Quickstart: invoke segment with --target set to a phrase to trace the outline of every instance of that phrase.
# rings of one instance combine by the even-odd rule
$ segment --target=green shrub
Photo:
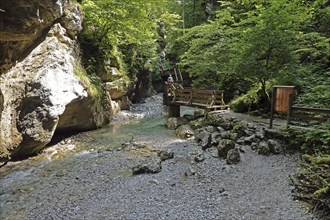
[[[300,129],[296,128],[290,128],[285,131],[285,135],[290,142],[290,144],[296,146],[302,153],[307,154],[330,154],[330,122],[328,122],[321,125],[320,125],[309,128]]]
[[[302,153],[302,161],[299,172],[291,178],[295,186],[294,197],[310,204],[310,208],[322,217],[325,216],[329,216],[330,212],[330,122],[307,129],[290,128],[285,131],[285,135],[289,141],[289,144],[296,146]]]
[[[96,99],[100,101],[102,96],[102,83],[100,78],[94,74],[92,75],[88,75],[85,70],[81,67],[77,66],[74,66],[74,74],[80,78],[83,82],[85,86],[86,86],[88,90],[87,90],[89,95],[96,98]]]

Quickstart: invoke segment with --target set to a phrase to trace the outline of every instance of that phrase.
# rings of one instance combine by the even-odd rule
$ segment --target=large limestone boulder
[[[178,127],[184,125],[188,122],[186,118],[180,117],[171,117],[170,119],[169,117],[166,123],[166,127],[173,130],[177,129]]]
[[[226,139],[224,139],[220,141],[218,147],[217,146],[218,152],[219,159],[220,158],[222,158],[226,159],[227,157],[228,151],[235,148],[235,142],[232,140]]]
[[[189,125],[182,125],[178,127],[175,131],[176,136],[177,136],[183,139],[191,139],[189,138],[193,137],[194,133],[192,129],[191,129]]]
[[[101,73],[100,72],[100,77],[103,82],[113,82],[117,80],[121,80],[122,75],[119,70],[115,67],[113,67],[105,66],[106,71]]]
[[[127,94],[128,90],[128,86],[126,82],[123,78],[121,78],[112,82],[106,82],[104,88],[105,86],[105,90],[106,90],[110,93],[111,97],[113,100],[117,100],[121,98]]]
[[[77,131],[93,129],[101,126],[106,120],[101,107],[101,100],[92,92],[91,85],[86,81],[77,76],[83,73],[80,67],[79,50],[77,42],[72,36],[78,29],[72,30],[68,33],[66,28],[63,27],[60,22],[54,24],[44,37],[42,42],[33,42],[37,45],[22,61],[18,62],[9,70],[0,76],[0,161],[5,161],[13,157],[18,157],[30,155],[41,149],[50,142],[55,132]],[[56,20],[59,17],[64,16],[65,5],[67,1],[52,1],[18,1],[11,5],[12,7],[17,4],[19,7],[24,5],[35,4],[31,9],[38,6],[41,10],[48,10],[53,13],[52,18]],[[18,40],[20,35],[24,41],[26,35],[32,34],[24,26],[21,33],[12,28],[12,35]],[[0,38],[9,33],[9,29],[4,30],[0,28]],[[32,19],[30,26],[38,32],[33,26],[40,24],[34,19]],[[41,7],[41,4],[50,4],[45,8]],[[20,53],[20,49],[11,53]],[[72,15],[73,18],[79,15]],[[55,8],[52,12],[53,5]]]
[[[54,23],[54,21],[60,22],[68,31],[71,38],[82,29],[82,16],[76,5],[69,0],[42,0],[15,0],[14,2],[11,0],[1,0],[0,9],[0,60],[0,75],[5,72],[17,62],[23,60],[30,51],[35,47],[36,43],[40,43],[43,39],[45,33]]]

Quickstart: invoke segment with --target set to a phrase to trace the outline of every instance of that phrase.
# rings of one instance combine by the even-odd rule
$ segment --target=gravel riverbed
[[[241,162],[235,165],[227,165],[225,161],[216,157],[216,148],[210,148],[205,151],[205,160],[197,163],[194,159],[202,149],[192,140],[185,140],[175,137],[173,131],[164,129],[159,133],[154,133],[150,136],[137,132],[131,141],[147,147],[120,147],[109,149],[103,148],[91,150],[74,151],[69,157],[53,156],[49,159],[49,151],[56,155],[61,154],[58,149],[53,151],[49,150],[38,156],[49,160],[39,161],[38,157],[18,162],[11,162],[0,169],[0,219],[181,219],[215,219],[234,220],[238,219],[265,220],[301,220],[318,219],[303,208],[301,203],[293,200],[289,176],[297,170],[298,155],[273,155],[267,156],[259,155],[251,150],[248,146],[243,148],[244,152],[241,156]],[[154,152],[158,150],[168,150],[174,152],[174,158],[162,162],[162,171],[154,174],[132,175],[132,167],[142,162],[157,157]],[[71,144],[88,141],[99,138],[86,133],[62,142],[61,147],[64,148]],[[138,105],[135,109],[136,116],[131,116],[127,113],[117,116],[119,120],[139,117],[143,112]],[[157,102],[149,109],[154,109],[152,114],[162,114],[162,106]]]

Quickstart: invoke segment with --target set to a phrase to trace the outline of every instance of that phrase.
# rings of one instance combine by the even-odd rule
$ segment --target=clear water
[[[166,118],[163,107],[157,99],[153,102],[146,102],[148,105],[139,109],[139,115],[147,115],[147,118],[143,118],[129,117],[133,119],[122,119],[100,129],[84,133],[82,139],[84,142],[78,145],[72,143],[62,144],[48,148],[40,154],[22,161],[10,162],[5,166],[0,169],[0,219],[27,219],[26,209],[29,207],[29,202],[37,204],[39,199],[49,194],[49,190],[56,188],[53,184],[60,178],[66,178],[67,174],[70,173],[79,176],[79,172],[87,172],[89,166],[92,166],[95,162],[95,158],[99,156],[97,151],[112,150],[121,147],[123,143],[126,143],[132,140],[150,142],[160,146],[174,138],[173,130],[166,129],[165,124]],[[183,114],[192,112],[192,109],[182,109]],[[126,114],[135,114],[134,113],[124,113]],[[162,141],[157,142],[158,138]]]
[[[12,162],[0,169],[0,219],[26,219],[25,207],[29,206],[25,202],[32,200],[40,195],[46,194],[49,189],[44,186],[54,187],[50,185],[54,178],[58,178],[65,175],[73,169],[79,177],[79,171],[84,173],[87,166],[94,163],[94,158],[98,156],[96,151],[115,149],[134,138],[134,140],[147,140],[151,138],[157,138],[157,136],[167,134],[171,136],[174,132],[165,128],[165,119],[161,116],[152,118],[132,121],[129,123],[116,123],[105,127],[101,129],[85,133],[88,138],[87,142],[69,149],[65,149],[52,147],[39,155],[22,161]]]

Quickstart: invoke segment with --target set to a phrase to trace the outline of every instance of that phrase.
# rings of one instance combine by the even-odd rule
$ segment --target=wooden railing
[[[196,107],[200,108],[216,110],[219,109],[225,109],[229,106],[225,104],[224,99],[224,91],[222,90],[211,90],[189,89],[176,89],[172,91],[173,98],[170,104],[175,105],[182,105]]]
[[[296,121],[303,122],[310,122],[308,123],[315,122],[323,122],[330,121],[330,109],[313,108],[301,107],[295,106],[291,106],[289,109],[289,111],[287,119],[287,125],[288,125],[293,121],[296,119],[299,119]]]

